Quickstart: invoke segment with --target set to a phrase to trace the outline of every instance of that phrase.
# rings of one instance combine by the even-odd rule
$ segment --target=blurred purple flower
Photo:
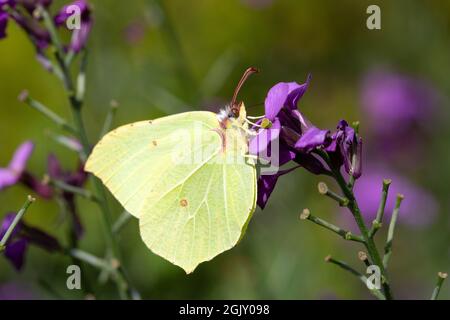
[[[363,214],[368,221],[372,221],[375,219],[381,195],[382,181],[387,178],[392,180],[386,204],[384,222],[389,221],[396,199],[396,195],[400,193],[405,196],[400,209],[399,217],[399,221],[412,226],[423,226],[429,224],[435,219],[438,210],[438,206],[433,196],[418,186],[409,181],[405,178],[388,169],[371,165],[366,165],[364,173],[355,185],[354,190],[356,198]]]
[[[363,82],[362,92],[361,96],[363,109],[373,121],[374,130],[378,133],[390,135],[411,127],[411,126],[424,124],[434,116],[436,105],[439,99],[437,92],[427,83],[423,81],[403,75],[380,70],[369,72]]]
[[[6,168],[0,168],[0,191],[16,184],[21,183],[28,187],[41,197],[46,199],[51,198],[52,194],[51,188],[41,182],[25,169],[34,148],[34,144],[30,141],[26,141],[19,146],[15,152],[12,159]]]
[[[61,181],[68,185],[81,188],[86,181],[88,176],[84,169],[84,165],[80,163],[77,169],[73,172],[69,171],[64,171],[61,166],[59,161],[55,156],[51,154],[48,158],[48,172],[51,179]],[[62,191],[62,198],[65,202],[74,224],[74,230],[77,237],[80,238],[82,235],[84,230],[78,213],[76,204],[75,200],[75,196],[72,192]]]
[[[54,20],[57,26],[64,26],[67,20],[73,13],[70,7],[73,6],[78,6],[81,14],[80,28],[72,30],[72,37],[68,48],[76,53],[80,52],[84,48],[86,44],[92,27],[93,21],[90,8],[86,0],[76,0],[70,4],[63,7],[55,17]]]
[[[136,21],[131,23],[125,28],[124,33],[124,37],[126,41],[130,44],[135,45],[142,41],[145,36],[146,32],[146,25],[140,21]]]
[[[0,301],[5,300],[33,300],[37,298],[31,289],[27,286],[26,286],[11,282],[7,282],[9,283],[2,283],[0,286]]]
[[[22,221],[19,222],[14,229],[7,242],[4,252],[5,257],[9,260],[18,271],[23,267],[26,252],[29,244],[33,244],[42,248],[50,252],[56,251],[62,249],[57,239],[38,229],[27,225]],[[16,213],[8,213],[4,218],[0,226],[0,238],[1,240],[12,223],[15,217]]]
[[[385,161],[402,168],[406,167],[415,170],[419,157],[423,161],[427,151],[429,135],[436,127],[438,111],[438,103],[442,100],[442,96],[426,81],[395,73],[381,70],[375,70],[367,74],[363,82],[361,93],[361,104],[364,112],[370,120],[368,133],[369,157],[381,157]]]

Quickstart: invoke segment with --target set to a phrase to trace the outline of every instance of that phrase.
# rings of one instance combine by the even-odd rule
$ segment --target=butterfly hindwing
[[[144,205],[143,210],[145,214],[141,216],[140,225],[142,239],[152,251],[184,269],[188,273],[192,272],[199,263],[210,260],[215,256],[235,246],[239,240],[255,208],[255,194],[256,174],[253,165],[245,163],[235,164],[223,163],[223,154],[219,153],[181,184],[177,184],[171,191],[158,200],[149,199]]]

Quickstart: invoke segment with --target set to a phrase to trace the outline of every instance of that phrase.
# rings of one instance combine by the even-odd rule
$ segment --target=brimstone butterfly
[[[105,135],[94,148],[86,163],[85,169],[99,178],[128,212],[139,219],[141,237],[150,250],[190,273],[202,262],[210,260],[217,255],[235,246],[243,235],[256,206],[256,171],[254,161],[247,155],[249,133],[244,104],[236,102],[237,93],[248,76],[258,70],[249,67],[244,74],[235,91],[231,104],[218,114],[206,111],[196,111],[177,114],[153,120],[142,121],[122,126]]]

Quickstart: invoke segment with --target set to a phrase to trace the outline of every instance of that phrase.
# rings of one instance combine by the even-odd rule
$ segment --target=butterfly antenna
[[[254,74],[259,72],[259,69],[252,67],[251,67],[247,69],[246,70],[242,76],[236,88],[235,89],[231,102],[230,107],[231,105],[231,110],[237,117],[239,114],[239,106],[236,105],[236,100],[239,92],[241,88],[250,75]]]

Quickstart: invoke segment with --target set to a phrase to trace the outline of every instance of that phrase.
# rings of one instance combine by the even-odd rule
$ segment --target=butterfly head
[[[246,111],[245,106],[243,102],[240,102],[239,105],[238,110],[239,110],[237,114],[234,112],[230,105],[226,105],[225,108],[220,109],[220,110],[217,114],[217,118],[223,129],[225,129],[229,128],[234,125],[242,126],[245,122],[246,115]]]
[[[222,128],[226,129],[234,124],[243,125],[246,118],[246,114],[245,107],[243,102],[237,102],[237,97],[240,90],[243,85],[249,76],[254,73],[258,73],[260,71],[252,66],[245,71],[236,87],[230,104],[220,111],[217,115],[218,120]]]

